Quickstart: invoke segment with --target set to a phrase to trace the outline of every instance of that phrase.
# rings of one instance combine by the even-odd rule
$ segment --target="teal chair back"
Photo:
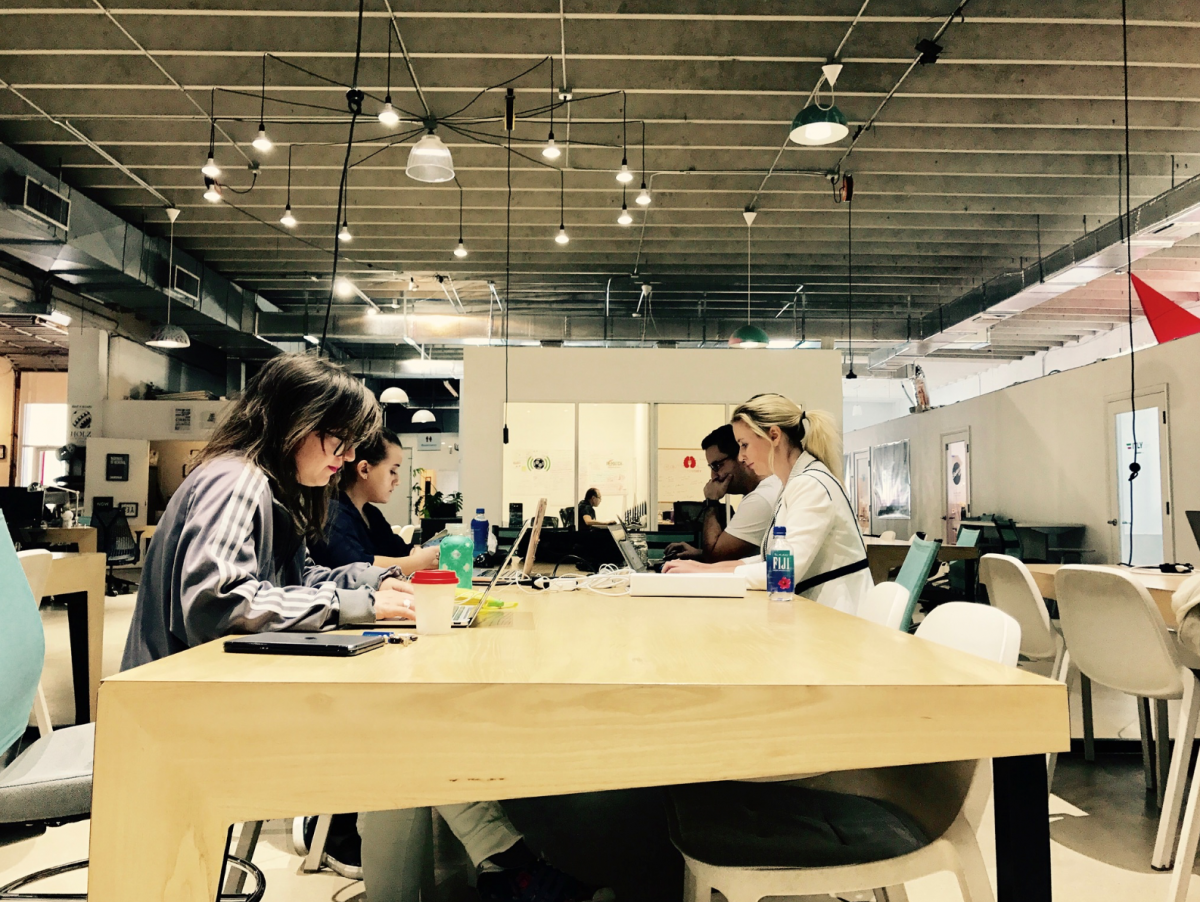
[[[2,514],[0,514],[0,688],[0,754],[10,748],[25,733],[40,678],[45,654],[44,636],[37,601],[33,596],[12,542]]]
[[[948,566],[948,580],[950,587],[958,592],[972,597],[974,586],[967,586],[966,573],[968,564],[964,561],[951,561]],[[956,539],[956,545],[960,547],[977,547],[981,534],[981,529],[966,527],[959,527]]]
[[[921,593],[936,560],[939,544],[933,541],[915,538],[900,570],[895,582],[909,590],[910,599],[899,629],[906,632],[912,627],[912,616]]]

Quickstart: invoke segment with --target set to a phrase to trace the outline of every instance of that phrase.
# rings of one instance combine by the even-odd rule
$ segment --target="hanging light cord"
[[[1122,28],[1124,128],[1125,236],[1127,263],[1126,277],[1127,289],[1130,382],[1131,437],[1133,459],[1129,466],[1129,550],[1127,564],[1133,566],[1134,542],[1134,481],[1140,473],[1136,417],[1136,368],[1134,340],[1131,232],[1132,228],[1130,164],[1131,160],[1130,141],[1128,34],[1127,0],[1121,1]]]
[[[262,75],[260,99],[260,130],[265,130],[265,88],[266,82],[267,54],[264,53],[262,59]]]
[[[288,149],[287,189],[287,195],[285,208],[290,210],[290,194],[292,171],[292,155],[293,145],[289,144]]]
[[[511,130],[508,134],[508,144],[506,156],[506,236],[505,303],[503,313],[505,360],[505,392],[503,438],[503,444],[507,445],[509,441],[509,430],[507,419],[509,400],[509,318],[511,307],[510,285],[511,277],[511,204],[512,194],[511,169],[512,151],[511,147],[512,135]]]
[[[747,226],[747,323],[751,324],[751,229],[752,225],[748,221]]]
[[[169,227],[169,254],[168,277],[168,288],[167,293],[168,301],[167,306],[166,325],[169,326],[171,322],[171,303],[174,285],[173,248],[173,239],[174,219],[171,219]]]
[[[333,256],[329,291],[319,349],[319,353],[325,354],[332,309],[339,259],[339,246],[341,242],[337,235],[344,217],[348,190],[348,181],[356,121],[362,110],[362,93],[357,87],[362,46],[362,31],[364,15],[364,0],[359,1],[356,47],[352,83],[353,87],[346,93],[351,116],[341,176],[334,227]]]
[[[848,288],[847,305],[848,327],[848,356],[849,366],[847,378],[857,378],[854,368],[853,347],[853,280],[852,257],[852,198],[846,200],[847,214],[847,262]]]

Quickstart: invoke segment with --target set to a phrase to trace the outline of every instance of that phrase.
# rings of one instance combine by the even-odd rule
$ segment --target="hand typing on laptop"
[[[374,594],[374,612],[376,621],[395,620],[415,620],[412,589],[394,579],[387,579]],[[405,586],[405,590],[398,590],[393,587],[398,584]]]

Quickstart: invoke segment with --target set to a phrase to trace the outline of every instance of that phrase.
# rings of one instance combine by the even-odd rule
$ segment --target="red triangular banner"
[[[1150,286],[1136,275],[1130,275],[1150,325],[1159,344],[1193,334],[1200,333],[1200,319],[1178,305]]]

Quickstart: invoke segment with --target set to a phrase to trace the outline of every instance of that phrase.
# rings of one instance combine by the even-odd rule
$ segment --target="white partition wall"
[[[503,444],[506,373],[504,348],[466,348],[461,396],[462,487],[467,511],[480,506],[507,514],[505,470],[539,433],[522,405],[659,405],[734,405],[760,392],[777,391],[809,407],[829,411],[840,425],[842,417],[841,352],[829,350],[726,350],[554,348],[511,348],[509,354],[507,383],[509,392],[509,446]],[[651,451],[664,446],[654,435],[659,424],[646,410],[648,467],[636,501],[651,501],[658,463]],[[701,437],[711,428],[709,416],[701,414],[694,430]],[[585,442],[592,437],[580,430],[578,454],[588,458]],[[551,515],[565,505],[548,503]]]

